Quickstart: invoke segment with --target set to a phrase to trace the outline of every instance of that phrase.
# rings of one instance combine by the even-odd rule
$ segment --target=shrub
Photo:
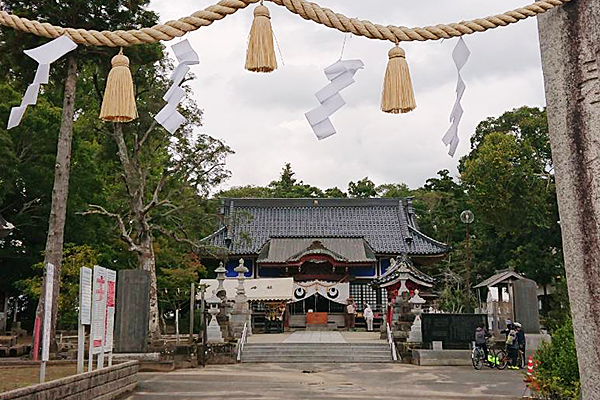
[[[555,331],[550,343],[543,343],[540,349],[536,352],[537,368],[534,373],[535,381],[535,387],[544,398],[555,400],[578,399],[580,395],[580,381],[576,350],[572,325],[572,321],[569,319],[559,328]]]

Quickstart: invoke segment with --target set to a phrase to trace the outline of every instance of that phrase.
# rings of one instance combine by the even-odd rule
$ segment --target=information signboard
[[[107,288],[107,271],[105,268],[98,266],[94,266],[93,283],[92,313],[90,341],[90,354],[97,354],[102,353],[105,332],[106,310]]]
[[[104,352],[112,352],[113,344],[113,338],[115,314],[116,285],[116,271],[108,269],[106,269],[107,285],[106,308],[105,330],[104,337]]]
[[[49,359],[50,337],[52,321],[52,305],[53,291],[54,269],[54,265],[47,262],[46,269],[45,289],[44,308],[43,335],[42,346],[42,361],[48,361]]]
[[[80,304],[79,302],[80,310],[79,314],[80,316],[80,323],[84,325],[91,325],[92,303],[92,269],[83,266],[80,270]]]

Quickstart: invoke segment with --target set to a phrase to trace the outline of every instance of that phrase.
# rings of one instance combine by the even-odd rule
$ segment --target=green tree
[[[215,196],[217,198],[268,198],[272,197],[272,192],[270,188],[251,185],[247,185],[243,186],[239,186],[233,187],[229,189],[218,192]]]
[[[78,246],[71,244],[66,244],[63,254],[61,273],[61,295],[58,303],[59,317],[57,322],[58,326],[64,329],[76,329],[78,320],[79,298],[79,274],[82,267],[92,267],[98,263],[97,252],[92,247],[85,245]],[[17,284],[24,294],[35,300],[39,298],[42,291],[42,285],[43,279],[41,275],[42,274],[19,281]],[[33,268],[41,272],[44,270],[44,263],[36,263]]]
[[[413,192],[407,185],[403,183],[397,184],[383,184],[376,187],[376,192],[379,197],[388,198],[400,198],[411,197]]]
[[[351,181],[348,185],[348,193],[349,197],[356,198],[365,198],[376,197],[377,195],[376,185],[367,177],[366,177],[356,182]]]
[[[329,188],[324,191],[324,197],[331,198],[346,198],[347,194],[337,187],[332,187],[334,188]]]
[[[52,263],[56,268],[53,289],[51,340],[54,348],[54,335],[57,317],[61,266],[68,198],[70,166],[78,70],[88,61],[97,57],[95,52],[82,48],[68,54],[64,62],[55,63],[53,70],[52,83],[45,88],[55,104],[62,104],[62,112],[57,145],[54,180],[47,237],[44,254],[44,264]],[[58,2],[47,0],[33,2],[20,0],[5,0],[2,5],[4,10],[32,20],[43,20],[48,23],[61,26],[77,26],[85,29],[106,30],[137,28],[157,20],[156,15],[142,8],[149,1],[139,1],[133,5],[129,2],[108,0],[89,2],[74,0]],[[5,56],[1,62],[0,71],[5,72],[1,75],[10,83],[21,88],[25,87],[32,79],[34,61],[18,54],[14,49],[33,47],[42,43],[45,39],[13,30],[2,31],[0,50]],[[37,309],[37,316],[42,317],[44,296],[40,296]]]
[[[156,271],[155,236],[162,235],[196,248],[200,247],[199,240],[207,231],[208,221],[205,204],[210,190],[230,176],[225,167],[225,158],[233,151],[223,143],[207,135],[194,133],[194,128],[200,126],[202,113],[190,96],[191,92],[186,88],[187,97],[180,105],[179,110],[188,121],[173,134],[167,132],[152,118],[164,104],[161,98],[169,87],[170,64],[164,61],[157,64],[151,57],[146,63],[138,66],[137,75],[145,77],[137,82],[137,100],[139,119],[129,124],[116,124],[112,127],[98,122],[93,112],[80,117],[90,128],[113,139],[105,145],[118,155],[118,174],[112,173],[113,201],[102,204],[92,204],[84,214],[97,214],[107,216],[116,222],[118,236],[137,259],[137,268],[151,272],[149,333],[156,338],[160,333]],[[89,105],[100,103],[100,98],[89,96]]]
[[[477,255],[497,267],[513,267],[541,284],[551,283],[554,277],[562,274],[562,258],[560,228],[557,223],[558,211],[545,113],[538,109],[524,107],[504,114],[500,118],[484,120],[478,127],[472,141],[472,151],[461,160],[461,178],[469,196],[469,201],[478,221],[478,233],[486,237],[486,247]]]
[[[316,198],[323,197],[323,193],[320,189],[297,180],[294,177],[295,173],[292,169],[290,163],[286,163],[281,173],[279,180],[271,182],[268,186],[274,198]]]

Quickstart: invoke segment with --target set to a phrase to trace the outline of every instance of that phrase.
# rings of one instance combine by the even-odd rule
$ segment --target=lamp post
[[[465,243],[466,250],[465,255],[465,275],[466,299],[466,304],[468,309],[470,305],[470,292],[469,263],[469,226],[474,220],[474,214],[469,210],[464,210],[460,215],[460,219],[465,225],[466,232],[465,237],[466,242]]]

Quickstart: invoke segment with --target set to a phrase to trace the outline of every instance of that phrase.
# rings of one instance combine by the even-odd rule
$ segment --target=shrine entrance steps
[[[280,335],[253,335],[245,346],[242,355],[241,363],[383,363],[392,362],[391,352],[386,342],[379,340],[377,334],[373,333],[333,332],[324,332],[303,331]]]

